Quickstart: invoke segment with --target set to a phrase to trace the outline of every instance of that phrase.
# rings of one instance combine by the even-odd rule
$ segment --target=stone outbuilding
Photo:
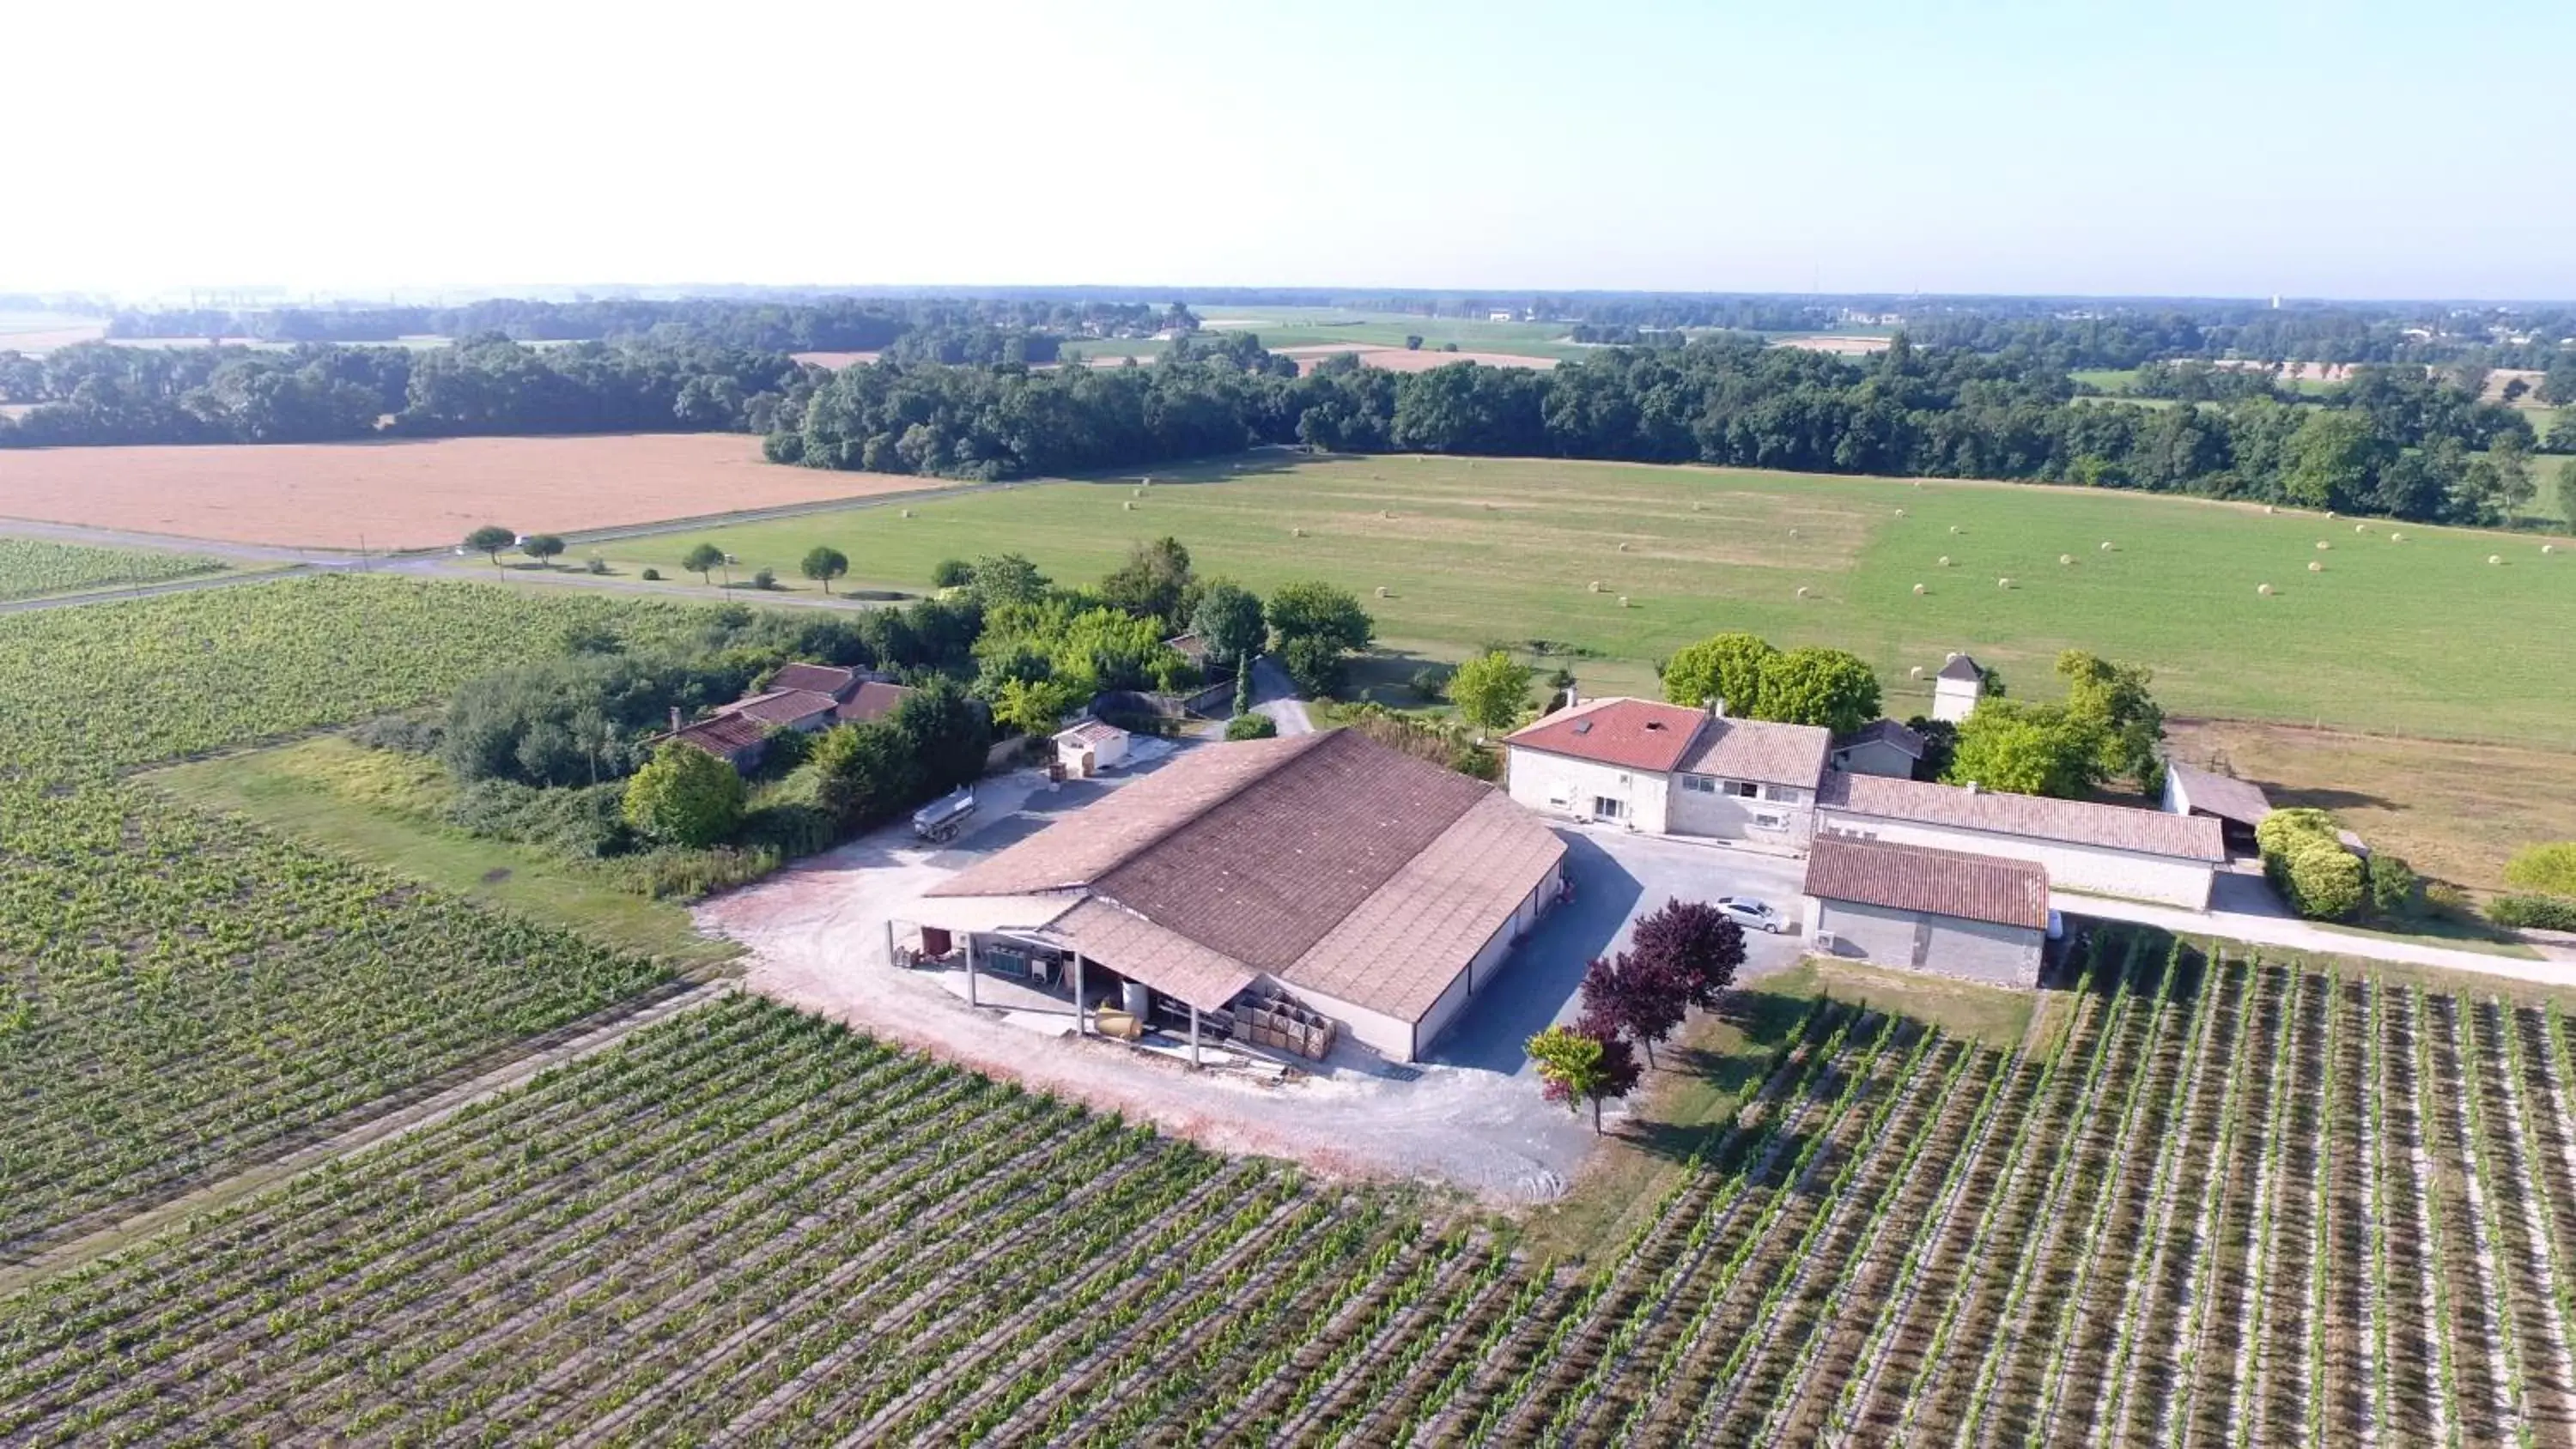
[[[1813,843],[1803,886],[1808,937],[1817,952],[2007,987],[2032,988],[2038,984],[2050,922],[2048,873],[2034,863],[1923,847],[1822,836]]]

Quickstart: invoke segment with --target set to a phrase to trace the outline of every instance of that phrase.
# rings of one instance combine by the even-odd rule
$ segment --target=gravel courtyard
[[[1431,1060],[1407,1068],[1340,1052],[1316,1074],[1281,1083],[1226,1070],[1199,1071],[1117,1042],[1071,1035],[1071,1017],[969,1007],[941,973],[894,968],[887,955],[887,922],[912,920],[924,891],[959,870],[1152,769],[1049,789],[1041,772],[1025,771],[980,781],[977,823],[951,847],[925,848],[898,824],[697,908],[698,926],[747,947],[749,988],[952,1060],[1155,1124],[1219,1150],[1284,1156],[1335,1176],[1431,1179],[1498,1204],[1543,1201],[1561,1194],[1594,1140],[1588,1123],[1545,1101],[1520,1047],[1528,1035],[1573,1013],[1575,989],[1587,960],[1622,943],[1631,919],[1678,895],[1751,894],[1793,909],[1800,863],[1697,844],[1564,827],[1574,899],[1552,912],[1515,953],[1500,979],[1442,1039]],[[1753,936],[1746,976],[1759,975],[1797,960],[1796,939]]]

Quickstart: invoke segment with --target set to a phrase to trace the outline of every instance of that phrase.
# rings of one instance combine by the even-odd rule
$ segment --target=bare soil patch
[[[938,480],[774,466],[761,460],[758,440],[735,434],[665,434],[554,438],[466,438],[338,444],[94,447],[0,451],[0,515],[220,541],[328,548],[405,548],[450,544],[475,527],[494,522],[526,532],[558,532],[875,495],[930,486]]]
[[[43,353],[100,339],[104,336],[106,324],[102,322],[42,330],[0,332],[0,351],[14,351],[31,355]]]
[[[1889,338],[1872,336],[1813,335],[1778,339],[1778,345],[1819,351],[1844,356],[1869,355],[1886,350],[1890,344]]]
[[[1339,352],[1355,352],[1363,365],[1404,373],[1420,373],[1463,361],[1492,366],[1548,370],[1558,366],[1558,359],[1496,352],[1419,350],[1381,347],[1369,348],[1344,344],[1329,348],[1300,347],[1282,350],[1298,359],[1301,372],[1310,371],[1324,357]]]
[[[875,351],[814,351],[790,354],[796,361],[836,371],[853,365],[875,363],[881,354]]]

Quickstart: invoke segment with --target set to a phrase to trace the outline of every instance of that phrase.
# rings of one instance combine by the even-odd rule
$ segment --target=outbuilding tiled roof
[[[759,721],[737,714],[724,714],[691,724],[658,739],[691,744],[723,758],[731,758],[747,749],[759,746],[765,740],[767,731]]]
[[[1558,711],[1510,735],[1505,742],[1508,746],[1542,751],[1634,770],[1671,772],[1690,751],[1709,715],[1699,709],[1630,698],[1604,698]]]
[[[1555,835],[1488,785],[1344,731],[1200,747],[928,891],[935,898],[1079,891],[1090,898],[1052,928],[1110,967],[1187,1000],[1195,999],[1155,978],[1156,971],[1215,990],[1236,966],[1404,1020],[1417,1020],[1555,866],[1565,850]]]
[[[2036,930],[2047,928],[2049,888],[2046,870],[2035,863],[1907,845],[1821,836],[1813,842],[1802,891],[1820,899],[1927,913]]]
[[[1137,981],[1206,1011],[1220,1010],[1259,976],[1254,969],[1120,907],[1096,898],[1085,900],[1047,927],[1043,933]]]
[[[800,662],[782,665],[773,675],[769,683],[770,690],[807,690],[842,698],[861,682],[858,671],[843,667]]]
[[[721,713],[740,716],[767,724],[785,726],[835,710],[837,702],[831,695],[810,690],[792,689],[773,689],[723,707]]]
[[[1058,732],[1054,737],[1058,742],[1069,741],[1097,746],[1111,744],[1126,737],[1127,731],[1098,720],[1085,720]]]
[[[2261,789],[2250,782],[2177,763],[2168,763],[2168,774],[2181,789],[2188,807],[2248,826],[2259,825],[2273,809]]]
[[[1961,653],[1947,660],[1935,678],[1944,680],[1977,682],[1982,681],[1985,671],[1968,655]]]
[[[1819,784],[1831,745],[1830,732],[1821,727],[1717,717],[1704,718],[1697,742],[1677,766],[1680,772],[1813,789]]]
[[[1919,732],[1892,719],[1880,718],[1834,743],[1836,750],[1854,749],[1876,743],[1886,743],[1918,761],[1925,754],[1926,742]]]
[[[854,691],[834,708],[834,719],[844,722],[867,722],[884,718],[914,692],[910,687],[880,682],[860,682]]]
[[[1837,771],[1828,778],[1818,804],[1827,811],[2004,834],[2201,861],[2222,862],[2228,859],[2217,820],[2144,809],[2050,798]]]

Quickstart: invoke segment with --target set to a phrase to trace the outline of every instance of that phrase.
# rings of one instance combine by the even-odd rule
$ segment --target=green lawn
[[[2124,369],[2080,369],[2071,371],[2069,375],[2075,381],[2092,385],[2109,395],[2125,395],[2135,383],[2137,368]]]
[[[269,829],[476,901],[586,934],[596,940],[667,960],[680,969],[711,965],[735,955],[737,947],[698,934],[684,905],[646,899],[585,877],[534,850],[445,828],[417,811],[445,786],[432,766],[360,747],[338,736],[323,736],[283,746],[224,755],[154,771],[143,778],[202,808],[244,815]]]
[[[1596,350],[1564,341],[1569,323],[1497,323],[1479,319],[1312,308],[1209,308],[1201,309],[1203,320],[1218,323],[1211,331],[1252,331],[1270,349],[1343,344],[1401,348],[1408,336],[1420,336],[1429,350],[1454,341],[1460,350],[1563,359],[1577,358]],[[1065,351],[1073,356],[1157,356],[1168,345],[1151,339],[1106,339],[1068,342]]]
[[[1592,690],[1652,688],[1652,662],[1717,629],[1749,628],[1783,644],[1830,643],[1855,650],[1879,669],[1897,715],[1926,706],[1928,674],[1954,649],[2000,666],[2024,693],[2046,697],[2054,655],[2071,646],[2154,667],[2159,697],[2173,713],[2330,724],[2361,731],[2576,746],[2576,672],[2566,669],[2566,640],[2576,625],[2576,546],[2543,556],[2540,537],[2366,522],[2113,491],[1603,464],[1394,456],[1310,461],[1273,452],[1234,462],[1158,471],[1141,497],[1134,478],[1050,483],[907,504],[854,509],[610,544],[620,568],[659,567],[679,594],[705,595],[677,560],[703,539],[791,580],[805,550],[827,542],[852,557],[850,585],[925,589],[939,559],[1019,550],[1061,581],[1089,582],[1116,565],[1133,543],[1168,532],[1189,545],[1202,572],[1229,574],[1262,591],[1295,577],[1324,577],[1360,593],[1396,651],[1455,658],[1489,641],[1552,640],[1572,647],[1575,670]]]

